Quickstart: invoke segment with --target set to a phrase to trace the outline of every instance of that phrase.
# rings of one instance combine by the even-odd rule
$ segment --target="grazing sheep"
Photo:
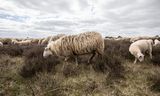
[[[38,45],[42,45],[41,44],[44,39],[45,38],[41,38],[40,40],[39,38]]]
[[[86,33],[82,33],[78,35],[74,35],[64,36],[59,39],[55,41],[51,41],[47,46],[44,51],[43,56],[45,58],[51,55],[56,55],[60,57],[65,57],[65,61],[71,56],[75,56],[76,64],[77,66],[78,64],[77,57],[78,55],[89,54],[89,53],[92,54],[92,55],[88,61],[89,64],[93,58],[96,54],[97,52],[101,57],[104,51],[104,40],[101,35],[100,33],[96,32],[84,32]]]
[[[150,40],[139,40],[131,44],[129,48],[129,52],[136,57],[135,58],[134,65],[137,61],[137,58],[141,63],[144,59],[144,55],[147,50],[149,54],[151,59],[152,59],[152,52],[153,40],[149,39]]]
[[[3,43],[1,41],[0,43],[0,47],[3,47]]]
[[[32,39],[31,42],[33,44],[38,44],[39,40],[40,39]]]
[[[11,44],[18,44],[18,41],[16,39],[12,39],[11,42]]]
[[[20,41],[16,44],[21,45],[30,45],[31,44],[31,40],[26,40],[24,41]]]
[[[160,41],[156,39],[154,41],[154,45],[152,46],[155,46],[160,45]]]
[[[51,36],[51,37],[49,41],[48,42],[48,43],[52,41],[54,41],[60,38],[61,37],[65,36],[65,34],[57,34],[59,35]]]

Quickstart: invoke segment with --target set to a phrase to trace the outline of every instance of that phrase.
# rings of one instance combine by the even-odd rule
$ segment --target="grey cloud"
[[[46,1],[40,0],[26,0],[28,1],[20,0],[15,0],[11,1],[7,1],[9,2],[13,2],[17,8],[22,9],[30,9],[41,13],[34,15],[30,14],[26,14],[31,20],[32,21],[23,20],[27,22],[26,23],[15,25],[17,24],[13,24],[20,19],[16,19],[18,18],[22,19],[16,15],[8,15],[13,18],[9,19],[5,17],[9,16],[4,13],[0,14],[0,18],[1,18],[12,21],[14,20],[15,22],[10,22],[11,24],[11,28],[10,27],[10,25],[6,27],[5,22],[5,21],[1,22],[2,26],[0,28],[0,33],[12,35],[11,31],[7,31],[7,27],[10,29],[14,26],[12,26],[12,24],[15,26],[13,32],[17,30],[21,37],[24,32],[24,37],[26,34],[25,32],[28,32],[28,35],[37,37],[41,36],[45,36],[53,34],[64,33],[62,32],[69,34],[74,33],[80,31],[88,31],[93,30],[98,31],[105,35],[136,35],[134,34],[140,35],[149,33],[151,35],[155,34],[159,34],[160,28],[160,10],[159,12],[160,6],[160,0],[101,0],[69,0],[71,1],[63,0],[44,0]],[[4,8],[0,8],[0,10],[2,10],[6,12],[12,11],[13,14],[15,10],[7,10]],[[18,30],[22,30],[21,34]],[[149,32],[154,32],[152,33]]]
[[[59,26],[68,27],[74,25],[76,25],[76,23],[72,21],[62,20],[47,20],[45,21],[35,22],[35,24],[38,24],[43,27],[44,26]]]
[[[57,1],[53,0],[44,0],[46,1],[40,0],[42,1],[38,0],[28,0],[24,2],[24,0],[17,0],[19,1],[15,0],[13,1],[16,2],[17,5],[23,8],[26,8],[38,10],[46,12],[52,12],[57,13],[61,11],[71,11],[70,7],[71,5],[71,3],[64,0],[55,0]]]

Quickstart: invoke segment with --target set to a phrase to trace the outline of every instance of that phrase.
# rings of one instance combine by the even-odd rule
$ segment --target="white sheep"
[[[129,52],[134,56],[135,56],[135,59],[134,64],[137,62],[137,58],[141,63],[144,59],[144,55],[147,50],[149,54],[151,59],[152,59],[152,52],[153,40],[149,39],[150,40],[139,40],[131,44],[129,48]]]
[[[71,56],[75,56],[76,64],[77,66],[78,64],[77,57],[78,55],[89,54],[89,53],[93,55],[89,58],[88,63],[90,63],[93,58],[96,54],[96,53],[101,56],[102,56],[102,55],[104,51],[104,40],[101,35],[100,33],[96,32],[84,32],[86,33],[77,34],[79,35],[74,35],[64,36],[59,39],[55,41],[51,41],[47,46],[44,51],[43,56],[44,57],[46,58],[47,57],[51,55],[56,55],[60,57],[65,57],[65,61]]]
[[[40,39],[32,39],[31,42],[33,44],[38,44],[39,40]]]
[[[38,42],[38,45],[42,45],[41,44],[44,39],[45,38],[40,38]]]
[[[153,38],[146,36],[140,36],[138,37],[132,37],[130,40],[131,44],[132,43],[136,41],[145,39],[148,40]]]
[[[16,44],[21,45],[30,45],[32,40],[27,40],[23,41],[20,41]]]
[[[0,43],[0,47],[3,47],[3,43],[1,41]]]
[[[160,41],[156,39],[154,41],[154,45],[152,46],[155,46],[160,45]]]
[[[16,39],[12,39],[11,42],[11,44],[18,44],[18,41]]]

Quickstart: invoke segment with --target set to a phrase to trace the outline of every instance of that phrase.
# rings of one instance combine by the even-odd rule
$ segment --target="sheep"
[[[0,43],[0,47],[3,47],[3,43],[1,41]]]
[[[135,56],[135,58],[134,65],[137,61],[137,58],[141,63],[144,59],[144,54],[147,50],[149,54],[151,59],[152,59],[152,52],[153,40],[149,39],[149,40],[142,39],[144,40],[139,40],[131,44],[129,48],[129,52],[134,56]]]
[[[33,44],[38,44],[39,40],[40,39],[32,39],[31,42]]]
[[[51,37],[49,41],[48,42],[48,43],[52,41],[54,41],[60,38],[61,37],[65,36],[65,34],[57,34],[59,35],[51,36]]]
[[[154,45],[152,46],[155,46],[160,45],[160,41],[156,39],[154,41]]]
[[[151,39],[153,38],[146,36],[144,36],[142,38],[142,36],[138,37],[132,37],[130,40],[131,44],[132,43],[139,40],[148,39],[146,40]]]
[[[88,63],[90,63],[93,58],[96,54],[96,53],[100,56],[102,57],[102,55],[104,51],[104,40],[101,35],[100,33],[96,32],[84,32],[86,33],[77,34],[79,35],[74,35],[64,36],[59,39],[55,41],[51,41],[44,50],[43,55],[44,58],[46,58],[51,55],[56,55],[60,57],[65,57],[65,61],[67,61],[68,60],[70,56],[75,56],[76,64],[77,65],[78,65],[77,56],[79,55],[88,54],[92,54],[92,56],[88,59]]]
[[[45,38],[40,38],[38,42],[38,45],[41,45],[41,43],[44,39]]]
[[[31,44],[31,40],[24,40],[26,41],[20,41],[16,43],[19,45],[30,45]]]
[[[18,41],[16,39],[12,39],[11,42],[11,44],[18,44]]]

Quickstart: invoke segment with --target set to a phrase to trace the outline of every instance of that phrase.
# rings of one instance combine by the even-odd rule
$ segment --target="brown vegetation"
[[[160,59],[160,47],[153,47],[153,60],[146,60],[142,63],[133,64],[134,58],[129,52],[128,48],[130,44],[129,41],[123,41],[105,40],[105,51],[102,58],[96,56],[93,60],[91,64],[87,64],[87,59],[89,55],[83,55],[78,57],[79,63],[78,68],[74,63],[74,59],[72,58],[67,62],[65,62],[59,58],[55,56],[50,57],[45,60],[42,55],[45,46],[31,45],[33,46],[22,46],[10,45],[8,44],[3,47],[0,47],[0,96],[15,96],[19,95],[24,96],[68,96],[68,95],[77,96],[87,95],[92,96],[149,96],[160,96],[160,79],[159,75],[160,71],[159,70]]]

